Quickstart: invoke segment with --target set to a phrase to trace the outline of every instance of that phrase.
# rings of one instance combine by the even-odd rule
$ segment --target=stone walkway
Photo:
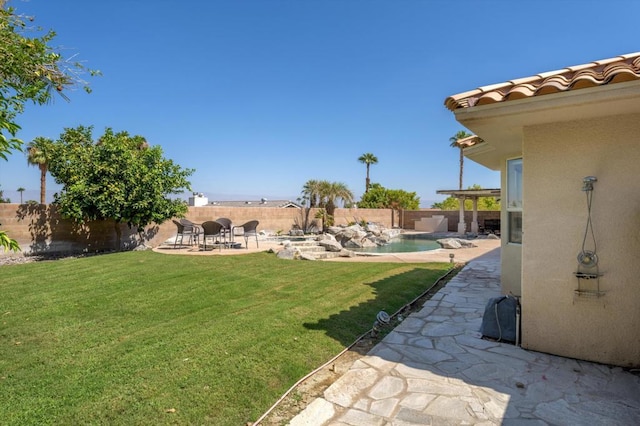
[[[426,425],[640,425],[640,377],[623,369],[528,351],[512,345],[483,340],[479,332],[485,305],[488,299],[499,295],[499,257],[493,253],[472,261],[416,313],[411,314],[364,357],[354,363],[351,369],[326,390],[323,398],[318,398],[290,422],[291,426],[310,425],[386,425],[391,426]]]

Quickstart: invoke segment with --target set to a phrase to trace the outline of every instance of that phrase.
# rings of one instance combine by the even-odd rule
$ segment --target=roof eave
[[[501,170],[502,159],[522,155],[522,129],[527,126],[551,123],[582,120],[607,116],[640,113],[640,79],[627,82],[517,100],[455,110],[454,114],[457,121],[483,139],[484,143],[464,149],[463,153],[469,159],[493,170]]]

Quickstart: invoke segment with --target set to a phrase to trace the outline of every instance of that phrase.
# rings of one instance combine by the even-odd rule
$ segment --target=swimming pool
[[[398,238],[394,238],[390,243],[382,246],[362,248],[350,248],[349,250],[359,253],[374,253],[378,254],[391,253],[398,253],[415,252],[435,250],[441,248],[440,244],[436,240],[425,234],[416,234],[412,235],[402,235]]]

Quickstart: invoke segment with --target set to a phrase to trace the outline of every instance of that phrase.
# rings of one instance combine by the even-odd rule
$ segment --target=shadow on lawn
[[[139,245],[141,241],[150,241],[159,231],[159,227],[155,225],[147,228],[141,233],[133,226],[123,223],[116,223],[112,220],[96,220],[81,224],[69,219],[63,218],[57,206],[27,203],[20,205],[16,213],[17,221],[27,223],[30,243],[27,252],[32,255],[48,256],[46,255],[59,256],[67,254],[100,253],[121,250],[129,250]]]
[[[384,406],[398,406],[396,410],[384,416],[372,409],[368,413],[375,420],[387,424],[417,419],[420,424],[536,423],[545,424],[640,424],[640,406],[637,402],[640,383],[637,376],[621,368],[531,351],[515,345],[483,338],[479,331],[487,301],[501,294],[499,248],[470,262],[433,298],[423,312],[404,321],[368,354],[377,359],[366,366],[376,380],[361,379],[364,375],[346,373],[340,385],[324,394],[327,400],[349,413],[351,409],[365,411],[375,403],[377,408]],[[340,328],[350,321],[360,321],[360,311],[364,312],[371,323],[375,318],[375,311],[384,307],[377,302],[384,299],[380,294],[369,303],[364,303],[308,326],[315,329],[323,329],[334,338],[343,339]],[[369,284],[381,291],[391,279]],[[339,414],[331,420],[338,424],[343,418]]]
[[[400,322],[397,314],[401,317],[406,317],[412,311],[421,307],[423,303],[439,290],[460,268],[453,268],[448,271],[420,268],[414,269],[373,282],[362,284],[373,287],[375,291],[374,298],[356,305],[313,323],[303,323],[304,327],[311,330],[323,330],[329,336],[338,341],[346,347],[352,344],[359,337],[366,333],[369,343],[374,343],[380,340]],[[391,318],[388,324],[376,327],[379,331],[373,339],[370,332],[376,324],[377,315],[381,311],[386,312]],[[407,285],[408,281],[412,285]]]

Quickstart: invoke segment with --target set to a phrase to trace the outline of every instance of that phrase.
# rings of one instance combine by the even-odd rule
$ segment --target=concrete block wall
[[[238,226],[250,220],[259,220],[258,231],[267,231],[271,233],[281,232],[286,235],[296,224],[302,224],[304,220],[304,210],[293,208],[263,207],[233,207],[203,206],[201,207],[190,207],[185,217],[195,223],[201,223],[223,217],[231,219],[234,226]],[[368,221],[381,223],[387,227],[391,227],[391,210],[387,209],[336,209],[334,215],[335,225],[345,225],[363,219]],[[157,235],[146,244],[156,247],[176,234],[176,227],[170,220],[160,225]],[[309,221],[313,220],[317,209],[312,209],[309,213]],[[322,225],[318,220],[320,230]]]
[[[71,252],[69,253],[110,251],[116,249],[116,238],[115,223],[111,221],[93,221],[81,226],[70,220],[63,219],[54,205],[35,205],[8,203],[0,203],[0,230],[6,231],[10,237],[18,241],[24,254]],[[234,225],[240,225],[250,220],[256,220],[260,222],[258,229],[273,232],[280,231],[285,234],[297,223],[303,223],[303,210],[293,208],[261,207],[234,207],[201,206],[189,208],[185,218],[197,223],[224,217],[231,219]],[[380,223],[387,227],[391,227],[391,209],[336,209],[334,217],[337,225],[344,225],[361,220]],[[177,234],[175,225],[169,220],[162,224],[147,227],[145,235],[145,244],[156,247]],[[135,229],[129,229],[126,224],[120,224],[122,248],[131,248],[138,244],[139,239]],[[316,210],[312,209],[308,217],[313,220]]]
[[[23,253],[27,254],[44,253],[58,253],[101,252],[111,250],[116,246],[115,222],[111,221],[93,221],[80,225],[70,220],[62,219],[56,207],[52,205],[10,204],[0,203],[0,229],[6,232],[10,237],[18,242]],[[135,246],[138,238],[134,230],[130,230],[126,224],[119,224],[122,233],[121,240],[124,248]]]

